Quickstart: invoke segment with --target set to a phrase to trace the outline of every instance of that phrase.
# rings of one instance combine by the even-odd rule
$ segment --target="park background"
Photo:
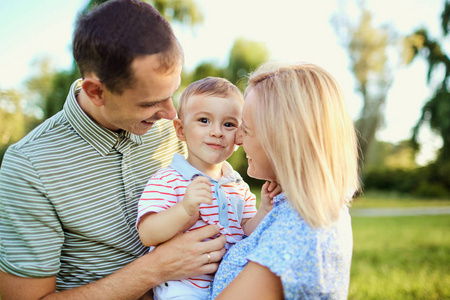
[[[243,0],[155,0],[150,1],[170,22],[185,51],[185,62],[181,86],[175,101],[190,82],[208,76],[223,76],[244,89],[247,74],[266,61],[296,62],[306,61],[318,64],[332,73],[341,85],[360,136],[361,157],[360,165],[363,190],[354,201],[352,208],[354,236],[354,252],[349,299],[450,299],[450,217],[442,213],[450,204],[450,97],[447,78],[450,74],[449,37],[450,3],[445,0],[330,0],[304,1],[283,0],[273,1]],[[17,0],[19,1],[0,1],[0,162],[8,146],[17,141],[45,119],[61,109],[70,84],[80,76],[71,56],[71,36],[77,14],[91,6],[104,1]],[[241,148],[229,160],[257,192],[261,183],[246,177],[246,159]],[[438,215],[422,215],[426,207],[435,209]],[[369,209],[376,213],[368,217],[363,214]]]

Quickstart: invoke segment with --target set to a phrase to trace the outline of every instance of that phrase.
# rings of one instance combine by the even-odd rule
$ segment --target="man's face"
[[[104,89],[104,105],[100,108],[100,112],[102,121],[101,124],[111,130],[116,131],[120,129],[128,131],[138,135],[143,135],[149,130],[157,120],[164,119],[175,119],[176,112],[172,102],[172,96],[179,87],[181,79],[180,77],[182,66],[178,65],[167,72],[158,71],[159,63],[159,59],[157,54],[136,58],[132,63],[132,71],[135,78],[135,82],[133,86],[124,90],[121,95],[112,94],[108,89]]]

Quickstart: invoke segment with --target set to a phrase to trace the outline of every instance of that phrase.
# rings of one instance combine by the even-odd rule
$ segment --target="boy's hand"
[[[202,203],[211,204],[212,202],[212,195],[211,184],[209,179],[203,176],[198,176],[190,183],[186,191],[185,195],[182,201],[180,202],[183,207],[188,215],[192,216],[198,213],[199,209],[199,205]]]
[[[273,182],[266,181],[262,187],[261,192],[261,203],[259,209],[260,210],[264,210],[268,212],[272,209],[273,203],[273,197],[274,197],[279,194],[282,190],[280,185],[276,182],[272,181]]]

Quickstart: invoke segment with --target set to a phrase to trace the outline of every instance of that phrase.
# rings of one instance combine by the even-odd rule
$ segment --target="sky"
[[[270,53],[270,60],[295,63],[301,61],[311,62],[322,66],[335,76],[344,91],[352,117],[356,119],[361,108],[362,100],[359,94],[355,91],[356,83],[349,68],[349,60],[345,50],[338,38],[337,33],[331,21],[334,16],[344,12],[354,20],[358,17],[357,0],[282,0],[272,1],[250,0],[196,0],[205,17],[203,24],[193,28],[174,25],[174,30],[185,51],[185,70],[192,70],[198,63],[208,61],[226,67],[230,50],[236,38],[241,37],[252,40],[264,42]],[[25,80],[37,71],[32,64],[42,57],[50,56],[56,69],[61,70],[69,68],[72,63],[71,42],[74,22],[79,11],[86,6],[89,0],[72,0],[68,1],[54,0],[0,0],[0,89],[21,88]],[[376,136],[380,139],[391,143],[410,138],[412,128],[420,117],[422,106],[431,95],[431,90],[426,83],[427,66],[422,59],[418,59],[408,66],[403,65],[393,69],[392,74],[395,79],[389,92],[385,109],[385,124]],[[386,24],[396,31],[398,35],[406,35],[421,27],[425,27],[434,38],[441,37],[440,22],[440,14],[443,8],[444,0],[366,0],[367,9],[373,13],[375,26]],[[440,140],[425,128],[420,135],[423,150],[418,160],[424,162],[433,157],[433,151],[440,147]]]

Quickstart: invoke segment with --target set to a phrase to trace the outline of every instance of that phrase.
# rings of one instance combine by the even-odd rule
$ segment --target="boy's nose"
[[[211,126],[211,130],[210,132],[211,136],[218,137],[222,137],[223,135],[221,128],[218,126]]]

